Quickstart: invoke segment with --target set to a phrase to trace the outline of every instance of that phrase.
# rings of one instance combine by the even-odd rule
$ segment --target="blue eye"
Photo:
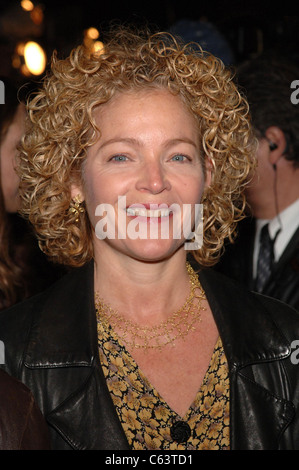
[[[127,161],[127,157],[123,155],[116,155],[112,157],[111,160],[113,161],[122,162]]]
[[[186,158],[186,156],[181,154],[176,154],[178,155],[174,155],[171,160],[173,161],[182,162],[188,160],[189,160],[187,156]]]

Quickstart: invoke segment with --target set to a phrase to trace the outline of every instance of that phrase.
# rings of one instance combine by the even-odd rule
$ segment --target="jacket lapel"
[[[290,345],[272,320],[268,307],[278,310],[282,307],[282,316],[284,305],[268,299],[265,303],[265,298],[257,294],[250,293],[229,279],[211,270],[203,271],[199,276],[215,318],[229,365],[230,385],[231,444],[233,449],[277,449],[279,437],[294,415],[294,409],[293,404],[284,398],[284,371],[279,361],[288,357],[291,352]],[[246,305],[243,299],[247,299]],[[217,292],[216,297],[213,290]]]
[[[263,301],[263,297],[258,294],[251,293],[244,287],[236,283],[235,281],[212,270],[202,270],[199,274],[200,281],[206,293],[216,323],[225,348],[225,353],[232,368],[241,368],[249,364],[263,362],[270,360],[278,360],[287,357],[290,353],[290,346],[272,320],[271,315]],[[273,308],[280,308],[278,303],[274,301]]]
[[[84,385],[47,416],[47,421],[63,436],[73,449],[78,450],[129,450],[129,446],[112,401],[99,365],[97,365],[96,373],[92,372]]]
[[[271,391],[264,388],[264,377],[260,383],[245,375],[248,371],[242,373],[242,371],[231,375],[231,436],[231,448],[234,450],[278,450],[280,447],[280,438],[283,432],[294,417],[294,408],[292,403],[272,394]]]
[[[37,397],[43,396],[36,388],[39,386],[36,380],[32,380],[30,371],[39,369],[41,374],[46,374],[47,388],[53,391],[48,403],[38,403],[45,415],[47,420],[69,444],[73,449],[128,449],[128,444],[108,391],[99,360],[97,337],[96,315],[94,306],[93,279],[93,262],[70,273],[48,290],[48,295],[43,296],[43,303],[38,302],[38,311],[34,312],[34,317],[31,331],[31,335],[24,361],[26,366],[26,376],[25,380]],[[59,443],[56,432],[53,439],[57,439],[57,447]]]

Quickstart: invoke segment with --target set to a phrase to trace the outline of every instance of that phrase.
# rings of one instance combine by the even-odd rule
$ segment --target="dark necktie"
[[[273,250],[273,246],[274,242],[269,235],[268,224],[267,224],[262,227],[260,238],[260,246],[258,258],[257,270],[256,285],[256,289],[258,292],[262,292],[263,288],[270,276],[272,269],[273,261],[274,257]]]

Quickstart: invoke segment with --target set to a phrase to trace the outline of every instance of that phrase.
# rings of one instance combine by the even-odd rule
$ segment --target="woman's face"
[[[24,104],[20,104],[18,107],[13,120],[9,126],[2,140],[0,148],[0,162],[1,186],[4,198],[5,208],[7,212],[17,212],[19,205],[19,178],[15,170],[16,162],[17,147],[25,130],[25,124],[26,112]]]
[[[72,186],[72,198],[80,194],[85,201],[89,217],[94,230],[95,257],[102,250],[112,250],[116,253],[137,259],[151,261],[164,259],[183,247],[188,229],[187,223],[191,224],[189,232],[193,229],[195,204],[200,204],[202,193],[209,179],[208,171],[205,180],[200,157],[200,147],[198,127],[195,119],[180,99],[165,90],[146,91],[118,93],[110,102],[96,109],[95,118],[101,134],[99,140],[88,149],[86,160],[83,167],[82,187]],[[191,215],[191,222],[188,218],[188,210]]]

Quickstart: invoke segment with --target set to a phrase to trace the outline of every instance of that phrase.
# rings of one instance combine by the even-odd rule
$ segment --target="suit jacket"
[[[291,239],[277,263],[275,263],[271,275],[263,289],[262,294],[281,300],[290,305],[299,311],[299,227]],[[255,225],[255,220],[250,217],[248,217],[239,224],[238,232],[238,236],[235,243],[229,246],[215,269],[242,283],[250,290],[254,290],[254,281],[252,273],[252,264],[254,243]]]
[[[93,299],[93,262],[71,272],[43,293],[0,313],[0,338],[5,344],[5,369],[23,381],[32,391],[49,425],[53,449],[88,449],[129,450],[129,446],[109,394],[99,360],[95,309]],[[299,322],[297,312],[280,302],[257,294],[249,293],[229,279],[212,270],[203,270],[199,275],[212,309],[223,343],[229,366],[230,388],[230,435],[232,449],[299,449],[299,417],[298,412],[299,390],[299,366],[292,359],[292,341],[299,338]]]

